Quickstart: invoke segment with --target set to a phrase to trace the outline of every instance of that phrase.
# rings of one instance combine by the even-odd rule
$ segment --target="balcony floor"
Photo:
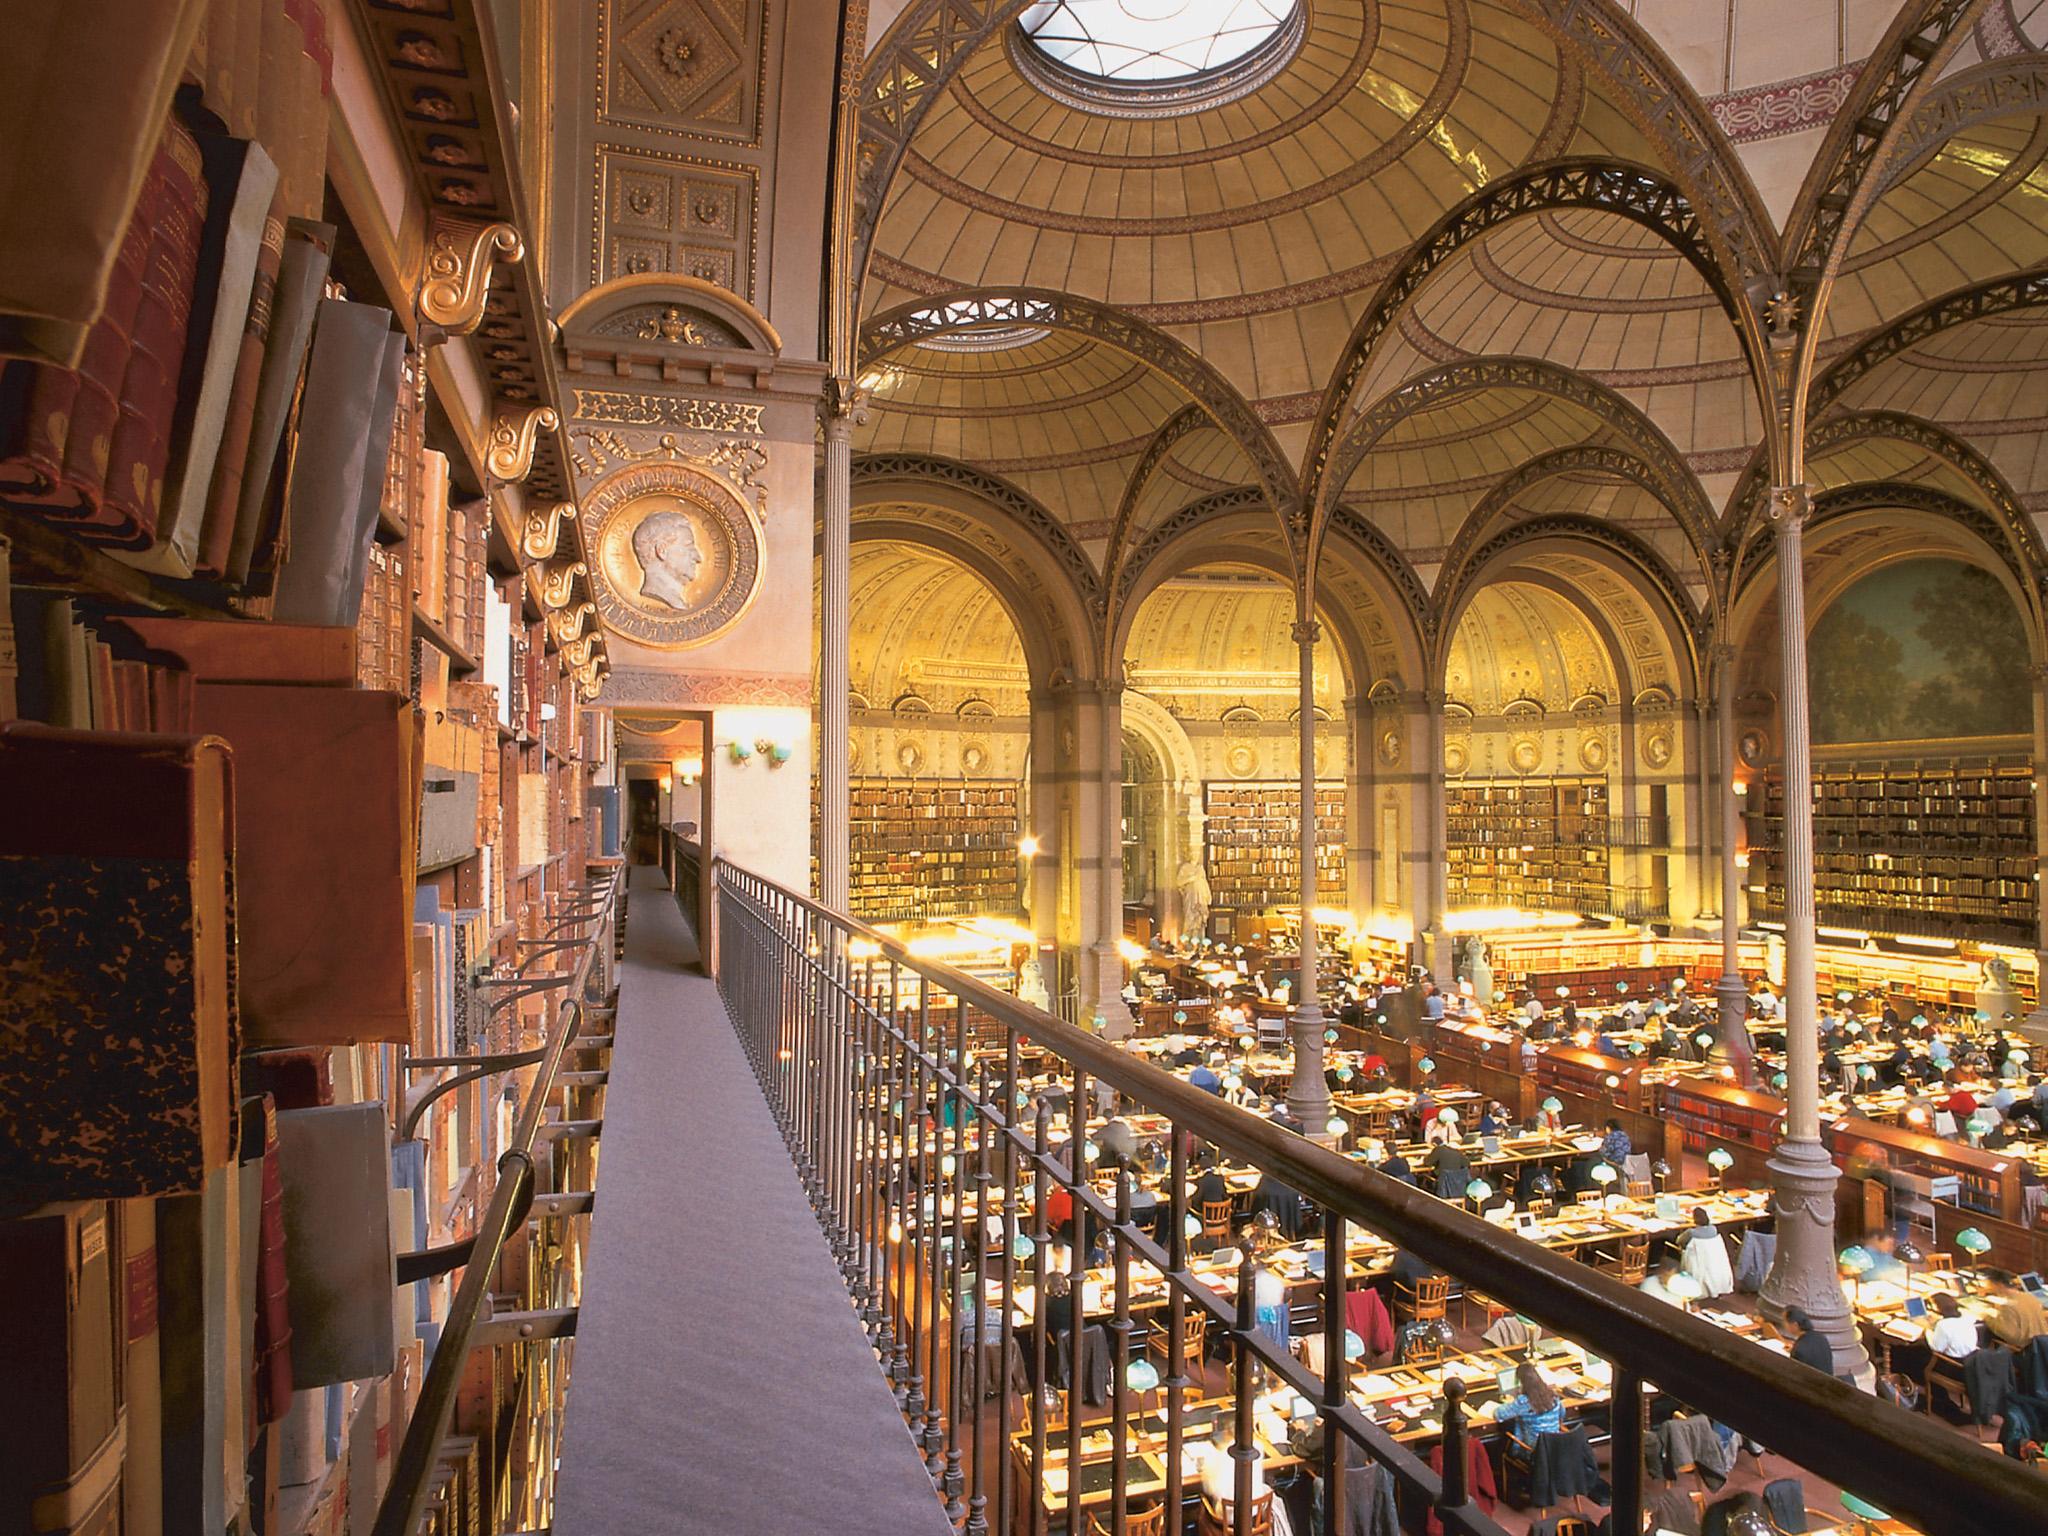
[[[830,1251],[713,986],[698,970],[695,939],[657,869],[635,867],[602,1148],[602,1172],[570,1388],[554,1531],[561,1536],[613,1536],[654,1531],[719,1533],[868,1532],[907,1536],[951,1530],[855,1314]]]

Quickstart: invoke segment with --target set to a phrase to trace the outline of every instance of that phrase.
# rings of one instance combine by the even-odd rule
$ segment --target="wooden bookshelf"
[[[1273,907],[1297,907],[1300,903],[1300,791],[1296,782],[1209,783],[1205,788],[1205,866],[1211,887],[1212,909],[1256,910]],[[1319,896],[1332,904],[1342,904],[1346,891],[1345,845],[1346,791],[1342,783],[1318,783],[1315,793],[1316,843],[1316,885]]]
[[[1612,831],[1606,780],[1586,778],[1540,778],[1485,783],[1463,782],[1446,785],[1447,895],[1451,908],[1514,908],[1560,911],[1606,911],[1612,903],[1609,861]]]
[[[2038,896],[2031,763],[2007,758],[1952,758],[1830,764],[1816,769],[1813,780],[1813,825],[1817,919],[1826,926],[2032,945],[2037,933]],[[1785,895],[1783,852],[1784,784],[1775,771],[1750,790],[1750,893],[1754,919],[1783,921]]]
[[[851,885],[857,915],[880,920],[915,920],[1017,912],[1021,907],[1020,873],[1021,787],[1017,781],[855,777],[850,784]]]

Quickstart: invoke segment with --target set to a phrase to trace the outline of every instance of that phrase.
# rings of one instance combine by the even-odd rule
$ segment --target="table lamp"
[[[1714,1037],[1710,1031],[1702,1030],[1695,1035],[1695,1044],[1703,1050],[1710,1049],[1714,1042]]]
[[[1560,1100],[1554,1096],[1548,1096],[1542,1102],[1540,1107],[1545,1113],[1554,1114],[1561,1114],[1563,1107]]]
[[[1034,1239],[1027,1233],[1019,1230],[1011,1239],[1011,1251],[1013,1258],[1019,1261],[1028,1261],[1033,1257],[1035,1249]]]
[[[1183,1230],[1186,1238],[1191,1240],[1201,1237],[1203,1230],[1203,1226],[1199,1216],[1189,1212],[1184,1218]]]
[[[1433,1073],[1435,1069],[1435,1064],[1432,1058],[1425,1056],[1418,1061],[1417,1070],[1422,1076],[1427,1076]]]
[[[1616,1182],[1618,1175],[1613,1165],[1604,1161],[1595,1164],[1590,1171],[1589,1176],[1594,1182],[1604,1186]]]
[[[1176,1009],[1172,1016],[1173,1022],[1177,1025],[1185,1025],[1188,1021],[1188,1015],[1184,1010]]]
[[[1876,1259],[1867,1248],[1859,1244],[1844,1248],[1838,1256],[1838,1265],[1841,1274],[1852,1281],[1852,1306],[1860,1301],[1860,1279],[1876,1267]]]
[[[1339,1039],[1338,1032],[1335,1028],[1325,1029],[1324,1036],[1325,1043],[1335,1045]]]
[[[1493,1196],[1494,1192],[1493,1186],[1483,1178],[1475,1178],[1466,1185],[1465,1197],[1473,1203],[1475,1210],[1483,1210],[1485,1202]]]
[[[1141,1356],[1130,1361],[1126,1368],[1126,1385],[1131,1390],[1141,1395],[1159,1388],[1161,1380],[1158,1370],[1149,1358]]]
[[[1864,1536],[1872,1536],[1877,1526],[1890,1520],[1888,1513],[1855,1495],[1844,1491],[1839,1496],[1839,1501],[1845,1511],[1855,1517]]]
[[[1732,1154],[1724,1147],[1715,1147],[1707,1153],[1705,1160],[1710,1168],[1709,1184],[1713,1187],[1719,1187],[1727,1170],[1731,1167],[1734,1160]]]
[[[1981,1230],[1971,1227],[1960,1230],[1955,1236],[1954,1243],[1956,1247],[1968,1253],[1974,1260],[1990,1250],[1992,1245],[1990,1240]]]
[[[1650,1169],[1654,1189],[1661,1193],[1666,1189],[1673,1175],[1672,1165],[1666,1160],[1659,1158],[1652,1162]]]
[[[1347,1329],[1344,1335],[1344,1356],[1347,1361],[1355,1361],[1363,1358],[1366,1352],[1365,1342],[1360,1334],[1353,1330]]]
[[[1326,1122],[1325,1129],[1330,1136],[1341,1139],[1349,1133],[1350,1128],[1349,1124],[1342,1116],[1333,1114],[1330,1119]]]
[[[1339,1082],[1349,1084],[1355,1075],[1353,1068],[1347,1064],[1342,1064],[1335,1070]]]

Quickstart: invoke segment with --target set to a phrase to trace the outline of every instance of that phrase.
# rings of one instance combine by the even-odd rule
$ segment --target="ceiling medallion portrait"
[[[743,615],[759,588],[763,556],[761,531],[738,496],[719,478],[687,463],[646,463],[619,471],[598,484],[585,500],[584,532],[596,602],[608,626],[629,639],[660,648],[682,648],[700,644],[725,631]]]

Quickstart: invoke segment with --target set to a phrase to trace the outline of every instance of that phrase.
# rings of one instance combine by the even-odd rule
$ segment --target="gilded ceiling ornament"
[[[663,68],[680,78],[688,76],[695,51],[691,38],[681,27],[666,29],[657,39],[655,53]]]
[[[565,645],[582,634],[587,624],[595,619],[595,606],[590,600],[586,599],[569,607],[548,614],[548,622],[551,633],[559,645]]]
[[[600,614],[609,628],[647,645],[678,648],[702,643],[736,623],[757,594],[765,554],[760,527],[733,486],[703,465],[649,460],[618,471],[598,483],[584,498],[583,547],[592,565],[592,587]]]
[[[528,509],[522,540],[522,550],[529,561],[548,561],[556,552],[562,531],[574,518],[576,510],[574,502],[560,502],[551,506]]]
[[[583,636],[562,643],[561,652],[571,669],[580,672],[586,670],[595,660],[594,648],[597,636]]]
[[[540,570],[540,595],[543,606],[548,609],[563,609],[571,602],[576,581],[588,574],[588,567],[583,561],[546,566]]]
[[[648,316],[640,322],[637,333],[640,339],[655,339],[696,346],[708,345],[706,335],[695,320],[687,317],[679,306],[669,305],[664,307],[658,316]]]
[[[518,232],[509,222],[480,223],[436,218],[431,231],[422,284],[415,303],[424,325],[422,340],[431,343],[474,331],[482,319],[496,259],[516,262],[524,258],[524,244]]]
[[[524,480],[531,471],[538,434],[543,430],[553,431],[560,422],[557,413],[546,405],[502,412],[497,415],[486,456],[486,466],[490,475],[501,481],[516,482]]]
[[[1813,502],[1812,486],[1803,485],[1777,486],[1771,489],[1766,505],[1766,515],[1771,522],[1783,528],[1794,528],[1804,525],[1811,517]]]

